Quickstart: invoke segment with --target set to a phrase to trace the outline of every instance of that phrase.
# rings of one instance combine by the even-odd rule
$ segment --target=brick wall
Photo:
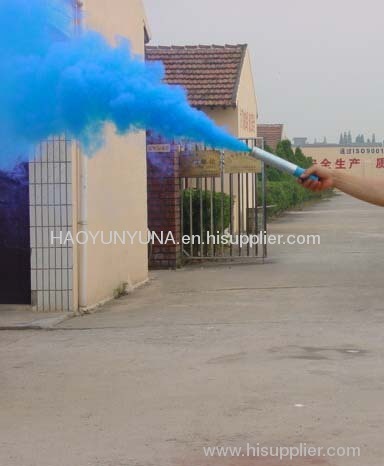
[[[179,152],[176,147],[172,144],[152,139],[148,137],[148,149],[149,149],[155,144],[161,144],[163,152],[154,152],[148,150],[147,154],[147,175],[148,197],[148,227],[151,232],[155,232],[160,238],[162,233],[165,241],[169,232],[173,235],[168,237],[169,241],[165,244],[161,244],[157,241],[149,245],[149,266],[153,269],[163,269],[176,268],[180,265],[181,257],[181,249],[180,244],[173,244],[172,236],[176,243],[181,243],[180,204]],[[170,151],[166,151],[169,147]]]

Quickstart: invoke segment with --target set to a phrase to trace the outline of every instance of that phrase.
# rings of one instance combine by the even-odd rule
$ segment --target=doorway
[[[31,304],[30,252],[29,194],[29,180],[28,163],[23,163],[10,173],[0,171],[0,304]]]

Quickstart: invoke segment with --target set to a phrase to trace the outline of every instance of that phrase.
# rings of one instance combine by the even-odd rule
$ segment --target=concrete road
[[[330,200],[287,215],[272,225],[273,232],[287,234],[321,234],[321,246],[274,246],[270,248],[271,261],[264,265],[194,267],[176,272],[157,273],[149,284],[129,296],[114,302],[95,314],[67,321],[50,331],[2,331],[0,335],[0,465],[5,466],[283,466],[291,465],[382,466],[384,457],[383,429],[384,409],[384,299],[383,280],[384,258],[384,211],[340,195]],[[297,446],[302,442],[302,448],[359,447],[362,457],[332,457],[321,451],[319,455],[281,461],[275,457],[276,447]],[[203,448],[216,446],[244,448],[224,458],[206,458]],[[256,458],[258,447],[272,447],[267,458]]]

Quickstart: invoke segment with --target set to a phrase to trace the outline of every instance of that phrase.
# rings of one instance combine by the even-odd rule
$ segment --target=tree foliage
[[[298,184],[294,177],[290,175],[280,171],[273,167],[266,167],[267,185],[267,205],[269,205],[269,214],[276,214],[280,213],[287,209],[292,208],[312,199],[319,199],[325,195],[329,195],[329,193],[324,194],[314,193],[307,190]],[[287,160],[303,168],[309,168],[313,163],[311,158],[305,156],[300,147],[293,150],[290,140],[283,140],[278,145],[276,149],[275,154],[282,158]],[[274,153],[269,147],[265,147],[267,151]]]

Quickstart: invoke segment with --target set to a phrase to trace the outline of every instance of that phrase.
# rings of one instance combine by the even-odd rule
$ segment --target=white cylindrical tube
[[[259,148],[253,148],[252,153],[258,160],[264,161],[267,165],[272,166],[280,170],[288,173],[292,175],[296,175],[298,166],[290,162],[270,153],[263,150]]]
[[[259,148],[255,147],[251,153],[254,157],[262,161],[266,164],[273,167],[290,174],[296,177],[301,177],[305,173],[305,169],[275,155],[265,151]],[[309,176],[309,179],[315,181],[319,181],[319,177],[313,174]]]

